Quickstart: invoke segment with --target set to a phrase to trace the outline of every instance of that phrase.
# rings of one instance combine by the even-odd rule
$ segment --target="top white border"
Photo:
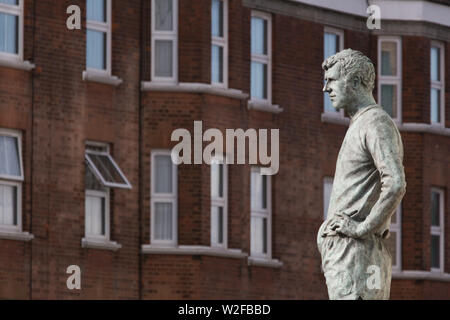
[[[347,0],[343,1],[327,0],[287,0],[289,1],[303,3],[310,5],[359,16],[368,17],[367,8],[370,5],[378,5],[381,10],[381,19],[391,20],[414,21],[423,21],[442,25],[450,28],[450,6],[440,4],[422,0]]]

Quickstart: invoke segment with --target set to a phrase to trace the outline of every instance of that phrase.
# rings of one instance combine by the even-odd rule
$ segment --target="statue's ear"
[[[361,84],[361,79],[360,77],[355,75],[355,77],[354,75],[351,81],[353,89],[357,89]]]

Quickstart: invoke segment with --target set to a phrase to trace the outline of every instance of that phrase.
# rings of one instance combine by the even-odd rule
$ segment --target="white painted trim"
[[[106,14],[106,22],[92,21],[86,19],[86,29],[91,30],[98,31],[106,33],[106,63],[106,70],[103,70],[105,74],[111,76],[112,74],[112,0],[106,0],[106,7],[107,5]],[[85,80],[84,75],[83,71],[83,80]],[[101,69],[97,70],[97,72],[102,70]],[[97,81],[92,79],[91,79],[93,81]],[[107,84],[112,84],[111,82]]]
[[[219,46],[223,48],[223,83],[218,83],[211,81],[211,85],[224,88],[228,88],[228,30],[228,0],[218,0],[223,2],[223,23],[224,21],[223,30],[223,37],[211,37],[212,45]],[[211,69],[212,67],[212,56],[211,58]],[[212,75],[212,70],[211,73]]]
[[[86,238],[82,238],[81,244],[83,248],[87,248],[105,250],[116,251],[123,247],[122,246],[122,245],[114,241],[105,240],[103,241],[98,239]]]
[[[172,83],[178,83],[178,0],[168,0],[173,2],[172,6],[173,10],[173,31],[161,31],[155,30],[155,4],[155,0],[151,0],[151,80],[155,82]],[[173,73],[172,77],[157,77],[155,74],[155,40],[169,40],[173,41],[172,56],[172,69]]]
[[[445,121],[446,117],[445,112],[445,94],[446,90],[445,83],[445,48],[443,43],[435,41],[431,41],[430,52],[430,81],[431,85],[430,90],[430,122],[432,125],[436,125],[440,126],[445,127]],[[431,89],[436,89],[440,90],[440,123],[432,123],[431,114]],[[435,47],[439,49],[440,65],[440,75],[441,81],[431,81],[431,47]]]
[[[397,102],[396,100],[397,108],[396,112],[398,116],[392,119],[400,123],[402,122],[402,44],[401,37],[397,36],[378,36],[377,45],[377,58],[378,88],[377,93],[378,91],[378,104],[381,105],[381,85],[396,85],[397,89],[396,92]],[[396,55],[397,65],[396,76],[383,76],[381,73],[381,68],[382,64],[381,61],[382,57],[381,52],[381,46],[382,42],[395,42],[397,48]]]
[[[109,149],[107,152],[95,151],[86,149],[85,154],[85,158],[89,165],[95,175],[105,187],[115,188],[132,189],[132,187],[128,180],[109,152]],[[108,182],[103,176],[89,156],[89,154],[106,156],[109,160],[117,172],[124,182],[125,183]]]
[[[267,55],[260,55],[251,53],[251,59],[250,63],[253,61],[265,64],[267,64],[267,99],[262,100],[269,104],[272,104],[272,15],[269,13],[258,11],[251,11],[251,18],[259,18],[267,21]],[[250,91],[250,96],[252,100],[256,100],[251,97],[251,88]]]
[[[379,5],[381,12],[381,19],[388,20],[421,21],[442,25],[450,27],[450,21],[448,18],[450,15],[450,7],[445,5],[434,3],[428,1],[410,0],[347,0],[343,1],[329,0],[290,0],[288,1],[302,3],[335,11],[362,17],[368,17],[367,8],[370,5]]]
[[[250,266],[267,267],[276,268],[280,268],[283,266],[283,262],[277,259],[263,259],[250,256],[248,258],[248,265]]]
[[[214,247],[202,246],[197,246],[183,245],[172,247],[165,247],[149,245],[141,245],[141,254],[162,254],[185,255],[198,255],[215,256],[229,258],[236,258],[240,259],[245,258],[249,255],[243,252],[239,249],[227,249]]]
[[[177,178],[178,167],[172,162],[172,193],[169,194],[155,193],[156,188],[155,187],[155,157],[161,155],[171,157],[171,150],[164,150],[156,149],[151,152],[151,170],[150,184],[151,188],[150,193],[150,222],[151,226],[150,231],[150,240],[151,246],[176,247],[178,242],[178,176]],[[159,240],[154,238],[155,232],[154,228],[155,226],[154,220],[155,204],[159,202],[170,203],[172,204],[172,240]]]
[[[109,85],[116,86],[120,85],[120,84],[124,81],[116,76],[112,76],[106,72],[102,72],[98,70],[92,69],[88,69],[82,72],[82,80],[85,81],[89,81],[96,82]]]
[[[240,90],[234,89],[217,87],[210,84],[198,83],[166,83],[142,81],[141,84],[141,91],[146,91],[177,92],[199,93],[203,93],[221,96],[243,100],[248,99],[249,95],[244,93]]]
[[[440,237],[440,241],[439,248],[440,249],[439,256],[439,262],[440,268],[431,268],[430,272],[437,273],[444,273],[445,258],[444,260],[445,252],[445,217],[444,190],[440,188],[431,187],[430,199],[431,201],[431,193],[435,193],[439,194],[439,222],[440,222],[439,226],[430,226],[430,238],[431,240],[431,235],[435,235]],[[431,209],[430,212],[431,214]]]
[[[438,125],[433,125],[425,123],[401,123],[395,122],[399,130],[403,132],[412,132],[433,134],[446,136],[450,136],[450,128],[444,128]],[[328,123],[349,126],[349,119],[347,118],[342,119],[338,117],[334,117],[322,112],[321,119],[322,123]]]
[[[34,240],[34,235],[27,232],[23,232],[17,231],[16,232],[5,230],[0,229],[0,239],[10,240],[21,241],[27,242],[32,240],[33,238]]]
[[[393,271],[392,276],[393,279],[401,279],[422,280],[439,281],[450,282],[450,274],[448,273],[438,273],[426,271],[414,270],[404,270],[400,272],[397,272]]]
[[[35,68],[35,65],[31,63],[28,61],[23,61],[19,59],[16,58],[18,57],[10,57],[12,56],[6,54],[0,53],[0,66],[3,67],[11,68],[20,70],[29,71]]]
[[[269,102],[265,100],[248,100],[247,105],[248,109],[251,110],[256,110],[261,111],[278,114],[279,113],[283,112],[284,108],[279,107],[279,105],[274,105]]]

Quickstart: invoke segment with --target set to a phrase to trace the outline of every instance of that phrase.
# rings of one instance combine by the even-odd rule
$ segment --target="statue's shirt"
[[[352,119],[339,153],[330,201],[327,220],[331,220],[336,212],[344,213],[357,222],[363,222],[370,215],[370,221],[366,221],[367,225],[374,230],[376,235],[386,237],[389,231],[390,218],[396,209],[401,199],[398,195],[398,189],[403,187],[405,183],[403,162],[403,146],[399,132],[395,124],[388,114],[379,105],[374,105],[359,110]]]

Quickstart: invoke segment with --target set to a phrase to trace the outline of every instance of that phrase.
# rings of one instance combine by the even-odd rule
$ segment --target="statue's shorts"
[[[331,300],[342,299],[361,299],[365,300],[378,299],[389,299],[390,293],[392,261],[391,263],[391,256],[383,239],[373,234],[364,239],[356,239],[339,235],[335,235],[322,237],[322,230],[319,230],[317,242],[322,259],[322,267],[327,284],[329,297]]]

